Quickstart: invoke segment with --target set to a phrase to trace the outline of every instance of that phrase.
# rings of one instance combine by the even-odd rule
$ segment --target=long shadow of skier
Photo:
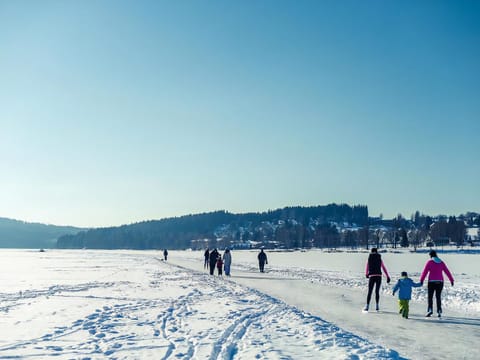
[[[446,324],[462,325],[471,326],[480,326],[480,320],[479,318],[475,318],[457,317],[443,316],[442,318],[438,319],[437,317],[427,318],[410,318],[416,320],[414,321],[425,322],[436,322]]]

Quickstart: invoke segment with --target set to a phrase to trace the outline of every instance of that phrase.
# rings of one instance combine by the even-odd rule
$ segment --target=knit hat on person
[[[402,277],[407,277],[408,275],[406,271],[402,271],[401,274]]]

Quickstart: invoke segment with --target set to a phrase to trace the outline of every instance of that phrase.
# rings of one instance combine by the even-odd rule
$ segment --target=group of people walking
[[[209,268],[210,275],[214,275],[215,268],[217,268],[218,274],[219,276],[223,275],[223,269],[226,276],[230,276],[230,271],[232,259],[231,253],[229,249],[225,249],[223,256],[220,254],[216,248],[211,251],[207,248],[204,253],[204,268]]]
[[[434,249],[429,252],[430,259],[425,264],[418,283],[409,278],[406,271],[401,271],[401,277],[397,282],[393,288],[393,296],[398,290],[399,306],[399,312],[404,318],[408,318],[409,310],[409,300],[411,299],[412,287],[422,287],[424,282],[428,276],[428,283],[427,310],[426,317],[432,316],[433,312],[433,297],[435,294],[437,315],[440,318],[442,314],[441,295],[444,285],[444,280],[443,273],[447,276],[452,286],[454,285],[454,279],[446,264],[439,257]],[[386,275],[387,283],[390,283],[390,277],[386,267],[382,260],[377,248],[372,248],[366,264],[366,276],[369,280],[368,285],[367,301],[364,310],[368,312],[373,290],[375,287],[375,296],[376,310],[379,310],[380,287],[382,279],[382,275]]]
[[[204,269],[209,269],[210,275],[214,275],[215,269],[216,267],[217,269],[219,277],[223,274],[222,267],[224,271],[226,276],[230,276],[230,273],[232,258],[230,249],[226,248],[222,256],[215,247],[211,252],[208,247],[204,253]],[[269,264],[268,263],[267,255],[262,248],[260,252],[257,256],[259,264],[259,271],[263,273],[264,271],[265,264]]]
[[[427,310],[426,317],[432,316],[433,312],[433,298],[435,295],[437,316],[441,318],[442,312],[441,294],[444,286],[444,273],[447,277],[453,287],[454,279],[450,271],[444,261],[439,258],[435,250],[431,250],[429,253],[430,258],[426,263],[420,276],[419,282],[415,282],[409,277],[406,271],[401,271],[401,276],[392,289],[392,294],[398,293],[399,312],[404,318],[408,318],[409,312],[409,302],[411,298],[413,287],[419,287],[423,286],[425,279],[428,279],[427,291]],[[375,290],[375,310],[379,311],[380,290],[382,281],[382,276],[385,276],[388,285],[392,280],[377,248],[372,248],[366,263],[365,274],[368,279],[368,290],[366,304],[363,310],[369,311],[373,290]],[[204,253],[204,268],[209,270],[210,275],[214,275],[215,269],[217,269],[218,275],[222,276],[224,271],[226,276],[230,276],[232,257],[230,249],[226,248],[223,255],[215,248],[211,251],[207,248]],[[265,265],[268,261],[266,254],[262,248],[257,256],[259,267],[259,271],[263,274]],[[165,262],[167,260],[168,252],[165,248],[163,253]]]

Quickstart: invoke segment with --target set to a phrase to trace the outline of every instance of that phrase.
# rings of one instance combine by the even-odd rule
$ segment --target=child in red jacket
[[[220,256],[219,256],[217,260],[216,264],[218,271],[218,275],[221,276],[222,276],[223,261],[222,260]]]

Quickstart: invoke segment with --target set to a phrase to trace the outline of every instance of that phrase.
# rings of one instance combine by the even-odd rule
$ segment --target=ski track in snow
[[[43,335],[6,342],[0,342],[0,359],[33,359],[53,357],[60,359],[130,359],[134,358],[169,359],[313,359],[403,359],[396,351],[383,348],[270,296],[236,283],[227,278],[215,277],[165,263],[158,258],[144,256],[142,261],[138,261],[139,255],[133,255],[135,264],[144,266],[143,278],[137,282],[122,280],[121,276],[106,282],[96,281],[74,285],[55,285],[43,290],[31,290],[16,294],[0,293],[3,313],[19,312],[36,301],[44,308],[54,299],[58,301],[71,301],[79,307],[86,303],[95,305],[91,311],[51,312],[58,325],[42,325]],[[33,316],[24,322],[17,320],[15,325],[29,327],[28,323],[41,323],[44,319]],[[84,314],[69,322],[64,321],[70,317],[79,314]]]
[[[245,358],[265,359],[269,358],[288,359],[315,357],[322,351],[337,347],[340,348],[332,358],[337,358],[344,348],[344,356],[349,359],[362,358],[389,358],[396,359],[401,357],[394,351],[384,349],[354,335],[346,332],[317,317],[306,314],[278,300],[253,289],[246,288],[224,278],[214,277],[204,274],[194,273],[193,277],[203,283],[206,291],[196,289],[186,296],[178,299],[175,306],[168,309],[167,321],[175,333],[180,332],[186,327],[187,338],[193,335],[194,341],[187,341],[182,335],[180,339],[183,346],[173,345],[165,358],[173,357],[201,358],[210,346],[212,352],[205,358],[212,359],[226,359],[241,358],[244,351],[251,353],[252,357],[246,356]],[[196,317],[200,312],[196,308],[206,302],[223,303],[226,298],[231,301],[226,305],[234,308],[229,311],[218,311],[218,319],[208,319],[209,325],[197,334],[188,324],[188,317],[204,320],[204,316]],[[298,353],[291,355],[281,350],[286,346],[275,346],[281,342],[290,344],[298,348]],[[206,349],[200,345],[195,346],[192,344],[208,340]],[[251,349],[258,349],[254,355]],[[183,271],[187,270],[179,267]]]
[[[113,283],[104,282],[106,283],[97,282],[99,283],[89,283],[74,285],[57,285],[51,286],[47,289],[35,290],[27,290],[16,293],[0,293],[0,297],[2,306],[0,306],[0,312],[7,312],[11,309],[31,300],[36,298],[45,296],[45,297],[57,295],[61,293],[66,293],[87,291],[87,290],[100,287],[105,288],[113,286]]]

